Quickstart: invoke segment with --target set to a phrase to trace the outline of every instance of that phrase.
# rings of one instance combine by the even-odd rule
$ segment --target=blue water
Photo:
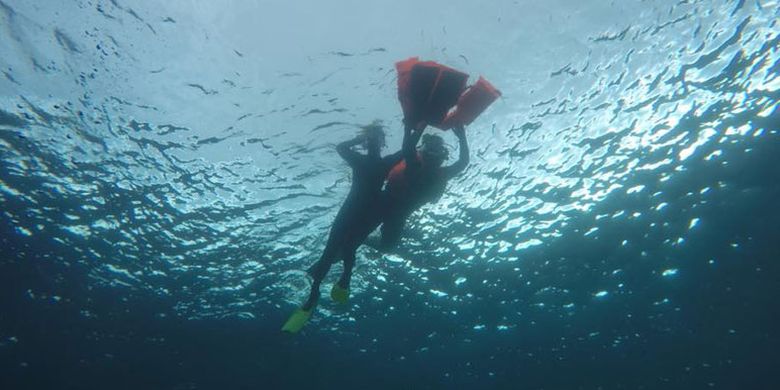
[[[0,389],[270,389],[321,388],[348,389],[776,389],[780,279],[780,112],[780,8],[776,0],[698,1],[627,0],[618,2],[536,1],[316,1],[144,2],[123,0],[55,2],[0,1]],[[339,307],[324,297],[312,322],[298,335],[281,334],[280,326],[306,295],[307,280],[302,271],[320,256],[330,225],[350,186],[349,169],[334,151],[335,144],[353,137],[359,125],[381,118],[389,127],[387,154],[401,147],[401,110],[396,98],[394,62],[412,56],[435,60],[490,80],[504,95],[467,130],[473,154],[467,171],[451,183],[442,199],[413,215],[398,253],[359,249],[349,308]],[[340,272],[337,268],[326,281],[325,292]]]

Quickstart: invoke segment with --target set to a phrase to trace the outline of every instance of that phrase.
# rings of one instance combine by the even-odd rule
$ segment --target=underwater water
[[[473,1],[153,1],[106,0],[60,2],[0,0],[0,389],[293,389],[297,388],[380,389],[774,389],[778,381],[780,262],[780,8],[777,0]],[[353,137],[359,125],[381,118],[389,128],[387,154],[399,150],[402,132],[393,63],[415,55],[488,78],[504,95],[467,129],[472,159],[466,173],[452,181],[441,200],[414,213],[396,254],[360,248],[348,308],[337,306],[326,295],[339,270],[331,271],[316,315],[299,335],[282,334],[279,327],[305,297],[308,283],[303,272],[322,252],[330,225],[350,186],[350,171],[334,150],[335,144]],[[454,149],[454,136],[441,132]]]

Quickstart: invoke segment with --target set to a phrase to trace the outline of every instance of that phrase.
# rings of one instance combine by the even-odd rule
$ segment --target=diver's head
[[[447,160],[449,153],[444,143],[444,139],[437,135],[424,134],[422,140],[422,144],[421,153],[422,159],[426,162],[425,166],[437,167],[441,166],[444,161]]]
[[[361,127],[364,140],[363,146],[370,152],[379,152],[385,145],[385,135],[384,128],[380,120],[376,120],[369,124]]]

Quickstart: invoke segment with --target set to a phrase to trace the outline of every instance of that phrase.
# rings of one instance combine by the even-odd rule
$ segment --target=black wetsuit
[[[425,204],[437,202],[445,192],[447,182],[449,178],[444,168],[438,167],[429,171],[415,170],[411,172],[404,172],[404,182],[402,186],[391,186],[389,182],[382,195],[385,203],[382,221],[380,246],[385,249],[389,249],[395,246],[399,241],[407,219],[411,214]]]
[[[345,271],[340,284],[348,285],[355,259],[355,252],[367,237],[381,222],[383,214],[382,188],[385,178],[392,167],[402,159],[401,151],[383,158],[378,155],[365,155],[358,153],[351,149],[355,141],[347,141],[338,145],[337,150],[342,158],[352,167],[352,183],[349,194],[338,213],[330,231],[326,247],[319,261],[309,269],[317,288],[332,264],[340,258],[344,260]]]

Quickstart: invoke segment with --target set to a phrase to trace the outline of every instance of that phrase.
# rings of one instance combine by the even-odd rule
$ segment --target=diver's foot
[[[334,284],[331,290],[331,298],[336,302],[340,304],[345,304],[348,302],[349,294],[349,288],[348,283],[339,282]]]
[[[310,319],[313,311],[312,309],[308,310],[304,310],[303,308],[297,308],[293,313],[288,319],[282,327],[282,331],[290,333],[295,333],[299,332]]]

